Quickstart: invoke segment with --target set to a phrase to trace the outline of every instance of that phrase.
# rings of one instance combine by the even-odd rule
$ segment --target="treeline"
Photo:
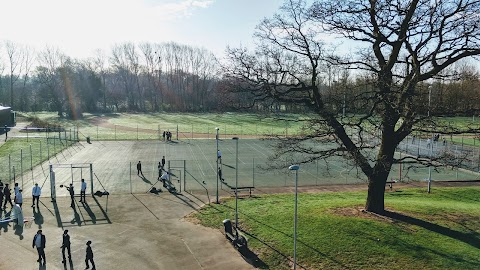
[[[283,111],[292,112],[305,112],[306,107],[286,105],[267,99],[254,103],[255,97],[235,89],[241,87],[223,76],[221,65],[214,54],[205,49],[173,43],[125,43],[114,46],[108,54],[98,50],[93,57],[81,60],[70,57],[56,48],[48,47],[38,52],[16,43],[4,41],[0,49],[0,104],[11,107],[18,111],[55,111],[71,118],[80,118],[83,112],[157,112],[164,111],[187,112],[207,112],[238,109],[273,112]],[[469,115],[480,111],[480,76],[475,66],[465,63],[447,71],[436,80],[422,85],[421,96],[414,97],[420,112],[435,115]],[[363,113],[368,107],[365,100],[375,101],[373,79],[369,75],[347,70],[340,70],[325,63],[325,72],[318,82],[326,99],[326,105],[340,113]]]

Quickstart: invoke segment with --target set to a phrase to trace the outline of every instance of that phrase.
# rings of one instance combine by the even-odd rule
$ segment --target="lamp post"
[[[429,171],[428,182],[427,193],[430,193],[431,191],[431,164],[429,164]],[[431,159],[432,155],[433,143],[432,141],[429,146],[429,153],[430,163],[432,162]]]
[[[296,247],[297,227],[297,215],[298,195],[297,189],[298,185],[298,175],[299,165],[291,165],[290,167],[289,165],[289,170],[291,170],[295,171],[295,198],[294,217],[294,270],[296,270]]]
[[[232,139],[236,141],[236,153],[235,172],[235,222],[236,236],[234,237],[238,238],[238,189],[237,191],[238,187],[238,142],[239,138],[237,137],[233,137]]]
[[[219,128],[217,127],[215,128],[216,132],[216,151],[215,156],[216,154],[216,167],[217,175],[216,173],[217,178],[216,193],[216,202],[218,205],[219,201],[219,196],[218,192],[219,186],[219,175],[218,166],[219,160],[218,155],[219,147],[218,143],[219,135]]]
[[[431,97],[431,86],[428,87],[429,92],[428,99],[428,112],[427,116],[430,117],[430,113]]]

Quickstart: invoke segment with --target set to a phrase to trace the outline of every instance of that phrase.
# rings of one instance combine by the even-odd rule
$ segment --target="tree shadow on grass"
[[[480,234],[472,231],[471,233],[466,233],[450,229],[450,228],[446,227],[423,220],[413,217],[409,216],[399,213],[388,211],[383,212],[383,216],[396,220],[404,222],[409,224],[418,226],[430,231],[435,232],[454,239],[461,241],[474,247],[480,250]]]
[[[279,250],[275,248],[272,244],[270,244],[268,239],[262,239],[255,235],[243,230],[240,228],[238,229],[244,233],[244,234],[250,237],[255,239],[292,263],[294,262],[291,256],[283,253]],[[342,269],[350,269],[348,266],[339,261],[325,253],[321,251],[316,247],[312,246],[305,242],[297,239],[297,244],[302,245],[314,251],[328,260],[342,267]],[[271,225],[261,221],[243,212],[239,211],[242,215],[242,216],[246,217],[250,220],[270,229],[274,231],[292,239],[292,246],[293,244],[293,237],[294,237],[291,233],[287,233],[280,230]],[[297,261],[297,265],[301,267],[307,269],[303,266]],[[229,206],[225,205],[225,207],[230,208]],[[235,208],[231,208],[232,210]]]

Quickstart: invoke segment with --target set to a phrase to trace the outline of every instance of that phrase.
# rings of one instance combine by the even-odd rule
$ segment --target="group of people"
[[[80,194],[80,198],[79,202],[84,203],[86,203],[85,194],[86,194],[87,184],[84,179],[81,179]],[[69,193],[71,200],[71,207],[74,208],[75,208],[75,197],[74,199],[75,194],[74,187],[72,183],[70,183],[69,187],[66,187],[66,188],[69,192]]]
[[[34,237],[32,243],[32,248],[37,248],[38,258],[37,262],[38,262],[44,265],[46,264],[46,258],[44,250],[46,246],[46,237],[43,233],[42,230],[38,230],[36,235]],[[68,230],[65,230],[62,236],[62,247],[61,245],[63,259],[61,263],[66,264],[66,260],[65,251],[67,251],[69,262],[72,263],[71,252],[71,246],[70,235],[68,234]],[[87,240],[86,245],[87,245],[85,262],[86,264],[86,269],[90,268],[89,262],[92,266],[92,269],[96,269],[95,264],[93,258],[93,252],[91,246],[92,242]]]
[[[14,195],[13,204],[11,197],[11,190],[8,183],[3,184],[3,183],[0,179],[0,209],[1,209],[6,210],[7,204],[10,204],[10,207],[13,208],[14,204],[19,206],[21,208],[23,204],[23,191],[24,190],[20,189],[18,182],[14,184],[14,190],[13,188]],[[33,203],[32,206],[33,208],[35,205],[35,200],[37,203],[37,208],[39,205],[39,198],[41,194],[41,189],[36,182],[32,190]]]
[[[172,133],[169,131],[164,131],[162,135],[163,139],[164,142],[166,138],[167,141],[171,141],[172,137]]]

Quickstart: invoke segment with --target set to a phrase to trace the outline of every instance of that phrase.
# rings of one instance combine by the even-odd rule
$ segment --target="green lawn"
[[[385,194],[386,207],[392,211],[402,213],[401,217],[395,219],[377,216],[361,212],[366,196],[366,192],[299,194],[297,253],[297,260],[301,266],[312,269],[480,269],[480,207],[480,188],[439,188],[428,194],[422,189],[409,189]],[[249,235],[249,246],[270,269],[291,269],[287,259],[293,259],[293,218],[294,196],[290,195],[267,195],[254,198],[247,198],[239,200],[239,224]],[[228,200],[219,205],[208,205],[194,215],[203,225],[223,230],[222,220],[226,218],[234,220],[234,200]]]
[[[71,142],[63,140],[61,141],[56,138],[50,137],[47,144],[47,138],[37,138],[28,140],[25,138],[11,138],[0,147],[0,168],[4,168],[0,172],[0,178],[5,182],[11,182],[7,179],[13,180],[14,172],[17,177],[22,173],[26,173],[39,164],[61,152],[71,144]]]
[[[157,139],[159,135],[158,130],[163,131],[168,130],[175,134],[178,126],[179,134],[179,139],[186,138],[190,138],[192,133],[210,134],[213,138],[216,132],[214,128],[218,127],[220,135],[250,135],[254,136],[273,135],[294,135],[300,133],[305,116],[301,115],[291,114],[271,116],[241,113],[224,113],[218,114],[212,113],[196,114],[180,113],[182,114],[170,113],[135,114],[129,113],[107,114],[84,114],[84,120],[73,121],[58,117],[55,113],[45,112],[38,113],[22,113],[23,116],[28,117],[35,116],[41,119],[64,126],[67,129],[78,125],[80,132],[80,139],[84,136],[89,136],[95,139],[108,140],[123,139],[121,140],[148,139]],[[108,123],[111,126],[107,128],[94,123],[95,120]],[[129,130],[124,130],[126,126]]]

